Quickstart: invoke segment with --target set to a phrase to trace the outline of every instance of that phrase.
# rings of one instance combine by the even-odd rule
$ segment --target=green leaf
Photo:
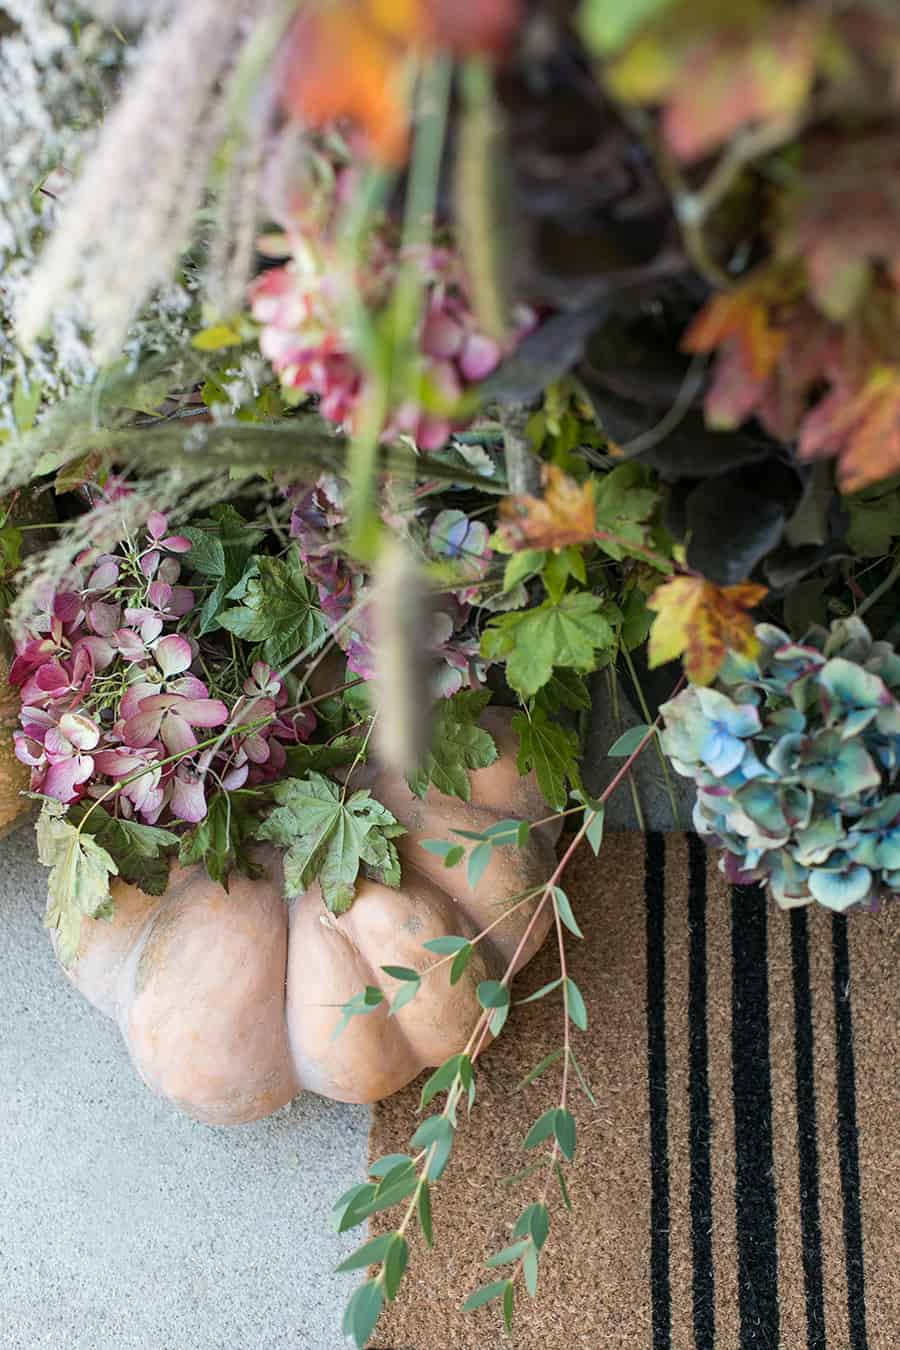
[[[180,531],[191,541],[192,547],[184,560],[184,567],[215,583],[201,605],[199,633],[200,637],[219,627],[218,617],[229,593],[252,566],[255,575],[256,564],[251,562],[253,550],[265,537],[266,532],[247,521],[229,503],[212,508],[208,517],[193,521],[191,525]]]
[[[471,960],[474,948],[468,944],[457,952],[450,966],[449,977],[449,982],[451,986],[455,985],[462,977]]]
[[[111,919],[113,908],[110,892],[110,877],[118,874],[117,864],[107,851],[89,834],[79,834],[75,826],[64,817],[66,809],[61,803],[46,801],[37,824],[37,846],[40,862],[50,870],[48,881],[48,908],[44,921],[45,927],[57,931],[57,953],[62,966],[69,966],[77,954],[83,917]]]
[[[582,1031],[587,1031],[588,1017],[585,1003],[579,988],[571,978],[567,977],[565,982],[568,1000],[568,1014],[574,1024]]]
[[[370,1338],[379,1318],[383,1302],[383,1292],[381,1283],[376,1280],[369,1280],[354,1292],[345,1310],[342,1327],[344,1336],[352,1338],[358,1350],[363,1350]]]
[[[604,604],[601,598],[582,590],[565,594],[557,604],[548,599],[536,608],[496,616],[491,620],[482,637],[481,651],[486,660],[506,660],[506,674],[509,684],[524,698],[530,698],[551,679],[555,667],[570,667],[587,673],[597,665],[596,650],[612,650],[615,645],[615,633],[607,617],[599,612]]]
[[[542,707],[536,705],[530,713],[520,712],[515,714],[512,720],[512,727],[520,739],[516,766],[521,774],[534,770],[541,791],[551,807],[557,810],[565,809],[568,797],[566,785],[568,781],[578,782],[578,766],[579,740],[575,731],[565,727],[558,721],[551,721]]]
[[[522,582],[542,571],[546,556],[544,551],[525,549],[513,554],[506,563],[503,581],[503,591],[507,592],[512,590]]]
[[[444,1115],[436,1115],[426,1118],[418,1127],[411,1139],[411,1147],[418,1149],[426,1148],[453,1135],[453,1129],[449,1120]]]
[[[503,1301],[503,1312],[504,1324],[507,1332],[511,1332],[512,1328],[514,1304],[514,1286],[512,1281],[508,1281],[504,1292]]]
[[[302,777],[311,770],[321,772],[351,764],[355,760],[366,761],[365,742],[364,737],[352,735],[340,735],[328,744],[301,743],[286,749],[285,773],[293,777]]]
[[[620,561],[630,554],[627,545],[638,548],[647,546],[649,530],[648,523],[656,507],[659,497],[657,488],[652,485],[652,478],[648,468],[633,462],[620,465],[608,473],[598,477],[596,493],[598,530],[615,535],[626,547],[607,541],[599,541],[599,547],[609,556]]]
[[[525,1004],[538,1001],[554,990],[560,987],[563,981],[562,977],[559,977],[554,980],[542,986],[538,990],[526,997],[516,1000],[520,1004]]]
[[[368,1170],[370,1175],[383,1178],[393,1169],[402,1164],[412,1165],[413,1159],[408,1154],[390,1154],[370,1164]]]
[[[384,1287],[387,1298],[391,1301],[395,1298],[408,1262],[408,1245],[403,1237],[399,1233],[394,1233],[384,1261]]]
[[[534,1066],[518,1084],[516,1089],[520,1090],[536,1080],[563,1055],[564,1051],[561,1047],[549,1053],[538,1064]]]
[[[228,324],[220,323],[199,332],[192,337],[191,345],[198,350],[208,352],[221,350],[242,344],[241,334],[234,328]]]
[[[421,840],[419,845],[428,851],[442,858],[445,867],[450,868],[457,865],[463,859],[465,851],[463,846],[446,841],[434,840]]]
[[[424,1109],[438,1093],[449,1089],[459,1074],[461,1061],[469,1058],[460,1053],[449,1057],[429,1078],[423,1086],[420,1103],[420,1110]]]
[[[523,1257],[523,1270],[527,1292],[532,1298],[536,1296],[538,1284],[538,1254],[533,1244],[528,1244]]]
[[[584,40],[589,49],[603,56],[607,56],[620,50],[648,21],[657,17],[673,4],[673,0],[582,0],[578,10],[577,23]]]
[[[535,697],[535,703],[548,713],[554,713],[565,707],[573,711],[588,710],[591,706],[591,699],[583,677],[575,670],[555,669],[553,676],[541,689]]]
[[[341,790],[333,781],[313,771],[302,778],[291,778],[278,783],[273,791],[277,805],[257,831],[257,838],[268,840],[286,851],[284,859],[285,894],[293,899],[306,891],[318,879],[325,903],[333,913],[344,913],[352,904],[359,870],[365,862],[383,884],[395,887],[400,883],[399,857],[393,839],[406,832],[391,813],[366,790],[357,791],[347,800],[343,800]]]
[[[608,756],[612,758],[617,757],[627,758],[634,753],[652,728],[648,725],[641,724],[628,730],[619,736],[607,752]]]
[[[586,808],[584,822],[586,826],[586,837],[595,855],[598,856],[603,841],[605,814],[605,803],[599,803],[595,806]]]
[[[470,771],[486,767],[497,759],[497,748],[491,735],[478,724],[478,719],[491,698],[490,690],[464,690],[438,702],[433,714],[432,745],[416,772],[407,778],[411,792],[423,799],[430,786],[446,794],[468,802],[471,798]]]
[[[264,557],[258,558],[258,575],[247,582],[245,594],[240,607],[222,611],[218,617],[219,625],[243,640],[260,644],[261,657],[276,669],[301,651],[315,651],[327,635],[328,627],[324,614],[314,602],[296,549],[292,549],[286,560]]]
[[[526,1150],[530,1149],[547,1140],[554,1134],[556,1114],[558,1108],[550,1108],[541,1115],[532,1125],[525,1138],[523,1146]]]
[[[250,807],[250,800],[239,792],[219,791],[210,799],[205,819],[180,837],[179,860],[184,867],[199,863],[204,865],[210,878],[227,889],[230,873],[236,870],[256,879],[263,874],[262,869],[252,861],[249,853],[258,825],[258,819]]]
[[[595,1097],[591,1090],[575,1054],[574,1050],[570,1049],[570,1058],[582,1089],[590,1103],[595,1107],[598,1105]]]
[[[381,990],[373,986],[367,986],[363,991],[355,995],[346,1003],[342,1005],[342,1014],[332,1034],[331,1040],[336,1039],[343,1031],[354,1016],[369,1014],[384,1002],[384,995]]]
[[[560,1189],[562,1198],[567,1210],[571,1211],[573,1207],[562,1169],[558,1159],[554,1161],[554,1169]]]
[[[73,824],[82,825],[82,834],[91,834],[113,859],[123,880],[140,888],[145,894],[158,896],[163,894],[168,884],[169,874],[169,862],[165,853],[179,846],[179,836],[165,829],[111,817],[101,805],[81,803],[68,811]]]
[[[415,982],[404,983],[393,998],[389,1010],[389,1016],[394,1016],[412,1001],[418,993],[422,982],[417,978]]]
[[[336,1268],[337,1274],[365,1268],[371,1265],[379,1264],[383,1259],[393,1239],[397,1235],[392,1233],[379,1236],[371,1239],[358,1248]]]
[[[423,945],[425,949],[439,955],[445,955],[454,954],[470,944],[467,938],[454,935],[447,935],[426,941]]]
[[[468,1297],[463,1305],[463,1311],[471,1311],[487,1304],[504,1295],[507,1287],[511,1282],[505,1280],[493,1283],[476,1291]]]
[[[377,1199],[392,1191],[399,1185],[406,1182],[409,1178],[416,1175],[414,1161],[409,1157],[401,1157],[391,1168],[387,1170],[377,1183],[375,1197]]]
[[[332,1210],[331,1221],[334,1232],[341,1233],[347,1231],[363,1222],[368,1215],[368,1206],[374,1196],[376,1187],[368,1183],[362,1183],[349,1188],[335,1203]]]
[[[477,995],[480,1005],[486,1009],[491,1009],[508,1006],[510,999],[509,989],[498,981],[494,980],[480,982],[477,989]]]
[[[483,842],[476,845],[469,856],[467,866],[467,878],[470,888],[476,889],[492,857],[492,844],[488,842]]]
[[[390,965],[392,966],[382,966],[381,970],[392,978],[402,981],[412,981],[418,983],[421,977],[420,972],[414,970],[410,968]]]
[[[433,1247],[433,1227],[430,1194],[428,1181],[420,1181],[417,1201],[419,1222],[426,1244],[429,1248]]]
[[[566,1108],[558,1107],[554,1113],[553,1131],[555,1135],[561,1151],[568,1161],[573,1161],[576,1145],[576,1127],[574,1117]]]
[[[575,547],[565,547],[556,552],[551,552],[547,558],[542,574],[542,578],[549,597],[555,603],[559,601],[564,593],[570,575],[583,584],[587,583],[584,561],[581,551]]]
[[[17,379],[13,390],[12,401],[12,411],[17,430],[22,434],[32,429],[43,395],[43,388],[35,379],[27,386],[21,379]]]
[[[490,1268],[494,1268],[517,1261],[530,1244],[530,1239],[526,1238],[509,1245],[486,1260],[485,1265]]]
[[[546,1205],[541,1202],[535,1202],[526,1207],[518,1219],[513,1230],[513,1235],[517,1237],[530,1237],[538,1251],[542,1249],[549,1234],[550,1224],[549,1212]]]
[[[576,921],[570,902],[566,894],[560,887],[556,886],[553,890],[553,896],[560,919],[567,929],[580,939],[584,939],[584,935]]]

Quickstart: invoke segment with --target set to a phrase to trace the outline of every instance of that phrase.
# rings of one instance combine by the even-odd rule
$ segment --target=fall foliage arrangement
[[[0,490],[0,578],[8,607],[9,679],[22,700],[15,752],[42,807],[38,843],[51,874],[48,918],[63,963],[77,959],[83,924],[111,914],[114,876],[162,896],[173,865],[203,865],[213,882],[259,875],[262,841],[281,850],[289,901],[319,886],[323,910],[339,922],[365,882],[400,887],[402,822],[370,786],[373,763],[399,775],[414,798],[471,800],[473,778],[499,755],[484,712],[491,701],[508,706],[520,775],[534,775],[547,813],[418,841],[432,868],[462,869],[470,889],[549,821],[568,825],[557,864],[526,894],[501,896],[556,932],[561,977],[538,994],[562,1000],[561,1049],[532,1072],[560,1074],[560,1104],[536,1122],[523,1145],[546,1151],[546,1178],[468,1306],[496,1300],[509,1327],[520,1285],[533,1297],[546,1234],[568,1205],[564,1168],[577,1147],[568,1094],[584,1089],[571,1030],[586,1031],[589,1011],[566,969],[565,942],[583,935],[562,883],[576,847],[602,848],[604,801],[648,747],[697,784],[694,828],[714,842],[733,881],[763,880],[779,903],[874,908],[900,891],[900,655],[900,13],[882,1],[709,0],[263,0],[49,0],[0,6],[1,118],[13,151],[0,179]],[[398,1205],[397,1229],[362,1246],[345,1268],[377,1267],[349,1300],[344,1331],[362,1347],[402,1282],[412,1222],[431,1240],[430,1190],[450,1161],[462,1102],[476,1104],[476,1056],[507,1022],[514,957],[503,974],[479,981],[472,1033],[428,1080],[409,1154],[386,1159],[335,1206],[341,1230]],[[471,981],[483,935],[446,934],[424,944],[416,967],[382,965],[396,992],[365,984],[334,1013],[338,1027],[414,1008],[426,983]],[[646,721],[610,748],[623,767],[600,799],[582,783],[581,731],[592,697],[623,675]]]

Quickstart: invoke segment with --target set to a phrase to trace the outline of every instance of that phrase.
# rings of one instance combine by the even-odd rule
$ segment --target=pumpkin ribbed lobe
[[[397,841],[403,867],[398,890],[361,879],[350,911],[337,917],[326,910],[317,884],[286,906],[280,857],[271,849],[257,851],[268,875],[257,881],[234,875],[227,893],[198,867],[173,869],[166,895],[154,899],[123,883],[114,883],[115,916],[112,924],[86,919],[70,978],[93,1003],[117,1020],[137,1069],[150,1088],[201,1121],[215,1125],[238,1124],[267,1116],[304,1088],[343,1101],[372,1102],[398,1090],[420,1073],[463,1049],[482,1015],[476,992],[481,980],[502,977],[533,915],[537,897],[517,907],[477,945],[465,974],[451,987],[448,963],[423,979],[414,999],[392,1017],[387,1010],[402,983],[381,969],[393,965],[424,971],[438,959],[423,944],[449,934],[473,938],[495,920],[508,899],[544,885],[552,870],[555,826],[537,828],[524,849],[498,848],[476,891],[469,887],[464,866],[449,869],[419,845],[422,838],[451,838],[452,829],[483,830],[501,818],[540,819],[547,811],[533,778],[517,774],[508,714],[489,711],[484,721],[498,740],[497,763],[472,775],[472,802],[453,801],[432,789],[421,802],[401,780],[386,774],[369,778],[370,789],[410,830]],[[337,1037],[342,1008],[368,985],[380,989],[385,999],[374,1011],[352,1017]],[[516,965],[522,965],[538,948],[552,919],[543,913]]]

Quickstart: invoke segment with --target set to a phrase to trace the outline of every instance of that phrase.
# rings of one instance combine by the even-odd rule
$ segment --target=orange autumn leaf
[[[443,50],[455,55],[498,54],[509,44],[520,19],[520,0],[369,0],[338,0],[335,4],[306,10],[295,19],[285,43],[280,78],[280,98],[287,115],[314,127],[346,119],[363,131],[374,159],[399,168],[407,158],[410,122],[408,68],[409,50]]]
[[[700,577],[679,576],[656,588],[646,604],[656,612],[649,638],[649,663],[652,668],[683,655],[684,671],[693,683],[703,685],[711,683],[721,668],[729,650],[752,657],[758,647],[751,611],[767,593],[767,587],[747,582],[722,588]]]
[[[732,291],[714,296],[690,325],[682,340],[682,349],[694,353],[717,352],[716,373],[705,402],[707,421],[712,426],[726,428],[734,427],[756,410],[765,397],[766,387],[783,356],[787,337],[787,327],[772,323],[772,307],[769,295],[775,277],[752,281]],[[782,297],[782,310],[791,296],[788,290]]]
[[[383,25],[367,5],[347,0],[329,8],[302,12],[293,24],[285,44],[280,84],[280,99],[288,116],[315,127],[347,118],[364,132],[374,158],[397,167],[405,161],[408,141],[408,107],[403,82],[406,48],[393,31]],[[415,16],[418,5],[403,5],[407,19]]]
[[[838,478],[843,492],[854,492],[890,476],[900,469],[900,365],[882,365],[874,368],[861,386],[839,385],[826,395],[804,419],[798,444],[799,457],[804,460],[838,456]]]
[[[595,482],[591,479],[580,485],[556,465],[548,464],[542,468],[543,498],[526,495],[505,498],[500,505],[500,531],[512,547],[555,550],[590,541],[596,533]]]

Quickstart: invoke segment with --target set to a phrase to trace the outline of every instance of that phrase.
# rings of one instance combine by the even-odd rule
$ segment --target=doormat
[[[514,1009],[507,1030],[476,1066],[478,1099],[470,1121],[462,1111],[452,1161],[432,1192],[435,1249],[412,1233],[409,1268],[396,1301],[384,1313],[372,1343],[383,1350],[583,1350],[898,1350],[900,1338],[900,905],[848,918],[814,908],[780,912],[757,887],[729,887],[695,835],[608,835],[598,858],[580,856],[567,874],[566,888],[586,941],[566,935],[568,966],[588,1005],[589,1027],[572,1042],[597,1106],[574,1083],[569,1100],[579,1128],[575,1162],[565,1170],[573,1209],[568,1213],[553,1182],[551,1233],[542,1254],[537,1298],[518,1287],[512,1335],[504,1335],[499,1303],[463,1314],[464,1297],[504,1273],[485,1269],[484,1259],[510,1243],[514,1220],[541,1192],[543,1173],[510,1182],[532,1160],[521,1144],[534,1119],[558,1103],[560,1063],[523,1090],[517,1086],[530,1069],[562,1043],[560,994]],[[421,1081],[374,1108],[370,1157],[405,1151],[416,1119]],[[514,988],[520,998],[558,976],[558,952],[552,938]],[[372,1220],[372,1233],[391,1231],[389,1215]]]

